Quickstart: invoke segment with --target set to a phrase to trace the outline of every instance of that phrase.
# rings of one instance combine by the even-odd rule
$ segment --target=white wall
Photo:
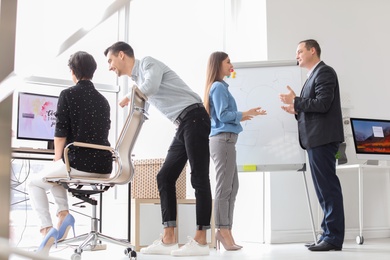
[[[315,1],[299,0],[273,0],[267,2],[268,46],[268,54],[269,60],[279,60],[294,59],[296,47],[299,41],[310,38],[318,40],[322,48],[322,58],[325,62],[334,67],[338,74],[343,97],[349,96],[352,106],[351,115],[361,117],[390,118],[386,106],[390,92],[389,83],[387,75],[390,70],[389,58],[390,54],[385,48],[390,45],[390,36],[387,31],[390,20],[388,13],[390,9],[390,2],[385,0],[319,0]]]
[[[387,49],[390,44],[390,37],[388,33],[390,2],[385,0],[319,0],[315,1],[299,0],[272,0],[267,2],[268,50],[268,60],[283,60],[294,59],[296,47],[299,41],[311,38],[317,39],[322,49],[322,59],[338,73],[342,97],[342,106],[349,107],[344,110],[344,116],[366,117],[390,119],[389,104],[390,91],[388,78],[390,54]],[[270,242],[296,241],[309,237],[308,233],[302,236],[298,230],[291,236],[291,230],[298,229],[310,231],[310,221],[303,225],[297,217],[308,218],[307,207],[303,202],[301,181],[293,175],[270,175],[269,184],[272,188],[271,196],[271,206],[272,222],[268,223],[272,234],[269,238]],[[364,179],[363,234],[365,238],[374,237],[389,237],[390,216],[389,173],[385,170],[371,170],[365,172]],[[357,170],[347,170],[338,172],[343,187],[346,222],[346,239],[354,239],[358,234],[359,229],[358,218],[358,180]],[[347,154],[349,163],[358,163],[352,148],[353,142],[348,134],[351,126],[345,124],[345,130],[347,137]],[[316,198],[313,192],[311,181],[309,184],[315,214],[315,218],[319,221],[321,214],[317,206]],[[297,203],[295,210],[291,209],[291,203]],[[289,185],[277,185],[289,182]]]

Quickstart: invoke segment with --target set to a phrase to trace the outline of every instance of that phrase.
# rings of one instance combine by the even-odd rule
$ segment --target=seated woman
[[[110,146],[108,139],[110,124],[110,107],[106,98],[96,90],[91,80],[97,67],[94,57],[85,52],[80,51],[71,55],[68,63],[75,86],[65,89],[60,93],[56,115],[56,122],[54,144],[54,163],[47,168],[29,183],[28,188],[32,206],[39,218],[41,227],[40,231],[44,238],[37,251],[47,253],[54,242],[65,239],[72,226],[74,236],[74,217],[70,214],[66,189],[60,185],[44,182],[42,178],[53,176],[66,176],[67,172],[63,157],[63,152],[66,145],[75,141]],[[69,157],[72,176],[84,176],[105,178],[109,176],[112,170],[112,152],[70,146]],[[58,227],[54,229],[50,213],[47,191],[50,191],[57,206]]]

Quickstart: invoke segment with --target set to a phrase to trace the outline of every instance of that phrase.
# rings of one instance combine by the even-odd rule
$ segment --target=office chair
[[[97,210],[97,201],[91,196],[97,194],[102,194],[110,188],[116,185],[127,184],[131,181],[134,175],[134,167],[131,158],[131,154],[142,125],[147,118],[147,112],[149,105],[145,96],[134,85],[131,95],[131,101],[128,115],[118,139],[114,148],[107,146],[78,142],[74,142],[67,145],[64,150],[64,159],[67,170],[67,177],[55,177],[45,178],[45,181],[60,184],[74,196],[83,201],[92,205],[91,231],[83,235],[61,241],[61,243],[66,243],[83,240],[83,242],[76,248],[74,253],[71,258],[73,260],[81,259],[81,254],[84,249],[98,249],[103,239],[104,241],[126,246],[125,253],[132,259],[136,259],[136,252],[131,249],[131,244],[127,241],[113,238],[102,234],[97,230],[98,220],[96,216]],[[113,172],[109,178],[97,178],[72,176],[68,158],[68,151],[71,146],[112,151],[113,157],[113,161],[116,167],[113,167]]]

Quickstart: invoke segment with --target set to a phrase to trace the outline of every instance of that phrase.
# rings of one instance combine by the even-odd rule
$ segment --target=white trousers
[[[67,176],[66,166],[61,159],[57,161],[47,165],[42,173],[39,173],[37,177],[32,178],[28,185],[28,188],[31,204],[37,215],[41,223],[41,229],[44,228],[53,226],[52,220],[50,215],[49,202],[48,197],[46,192],[50,191],[54,199],[54,201],[57,207],[57,213],[69,209],[67,191],[64,187],[58,184],[49,183],[42,180],[46,177],[56,177]],[[70,173],[75,176],[84,176],[100,178],[107,178],[111,174],[99,174],[80,171],[72,168]]]

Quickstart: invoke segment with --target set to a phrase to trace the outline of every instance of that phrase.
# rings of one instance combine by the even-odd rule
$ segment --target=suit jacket
[[[297,113],[295,116],[298,122],[298,128],[300,144],[303,149],[308,149],[334,142],[344,142],[344,137],[340,99],[340,93],[337,75],[333,68],[321,61],[314,70],[306,82],[302,89],[300,96],[295,98],[294,104],[294,108]]]

